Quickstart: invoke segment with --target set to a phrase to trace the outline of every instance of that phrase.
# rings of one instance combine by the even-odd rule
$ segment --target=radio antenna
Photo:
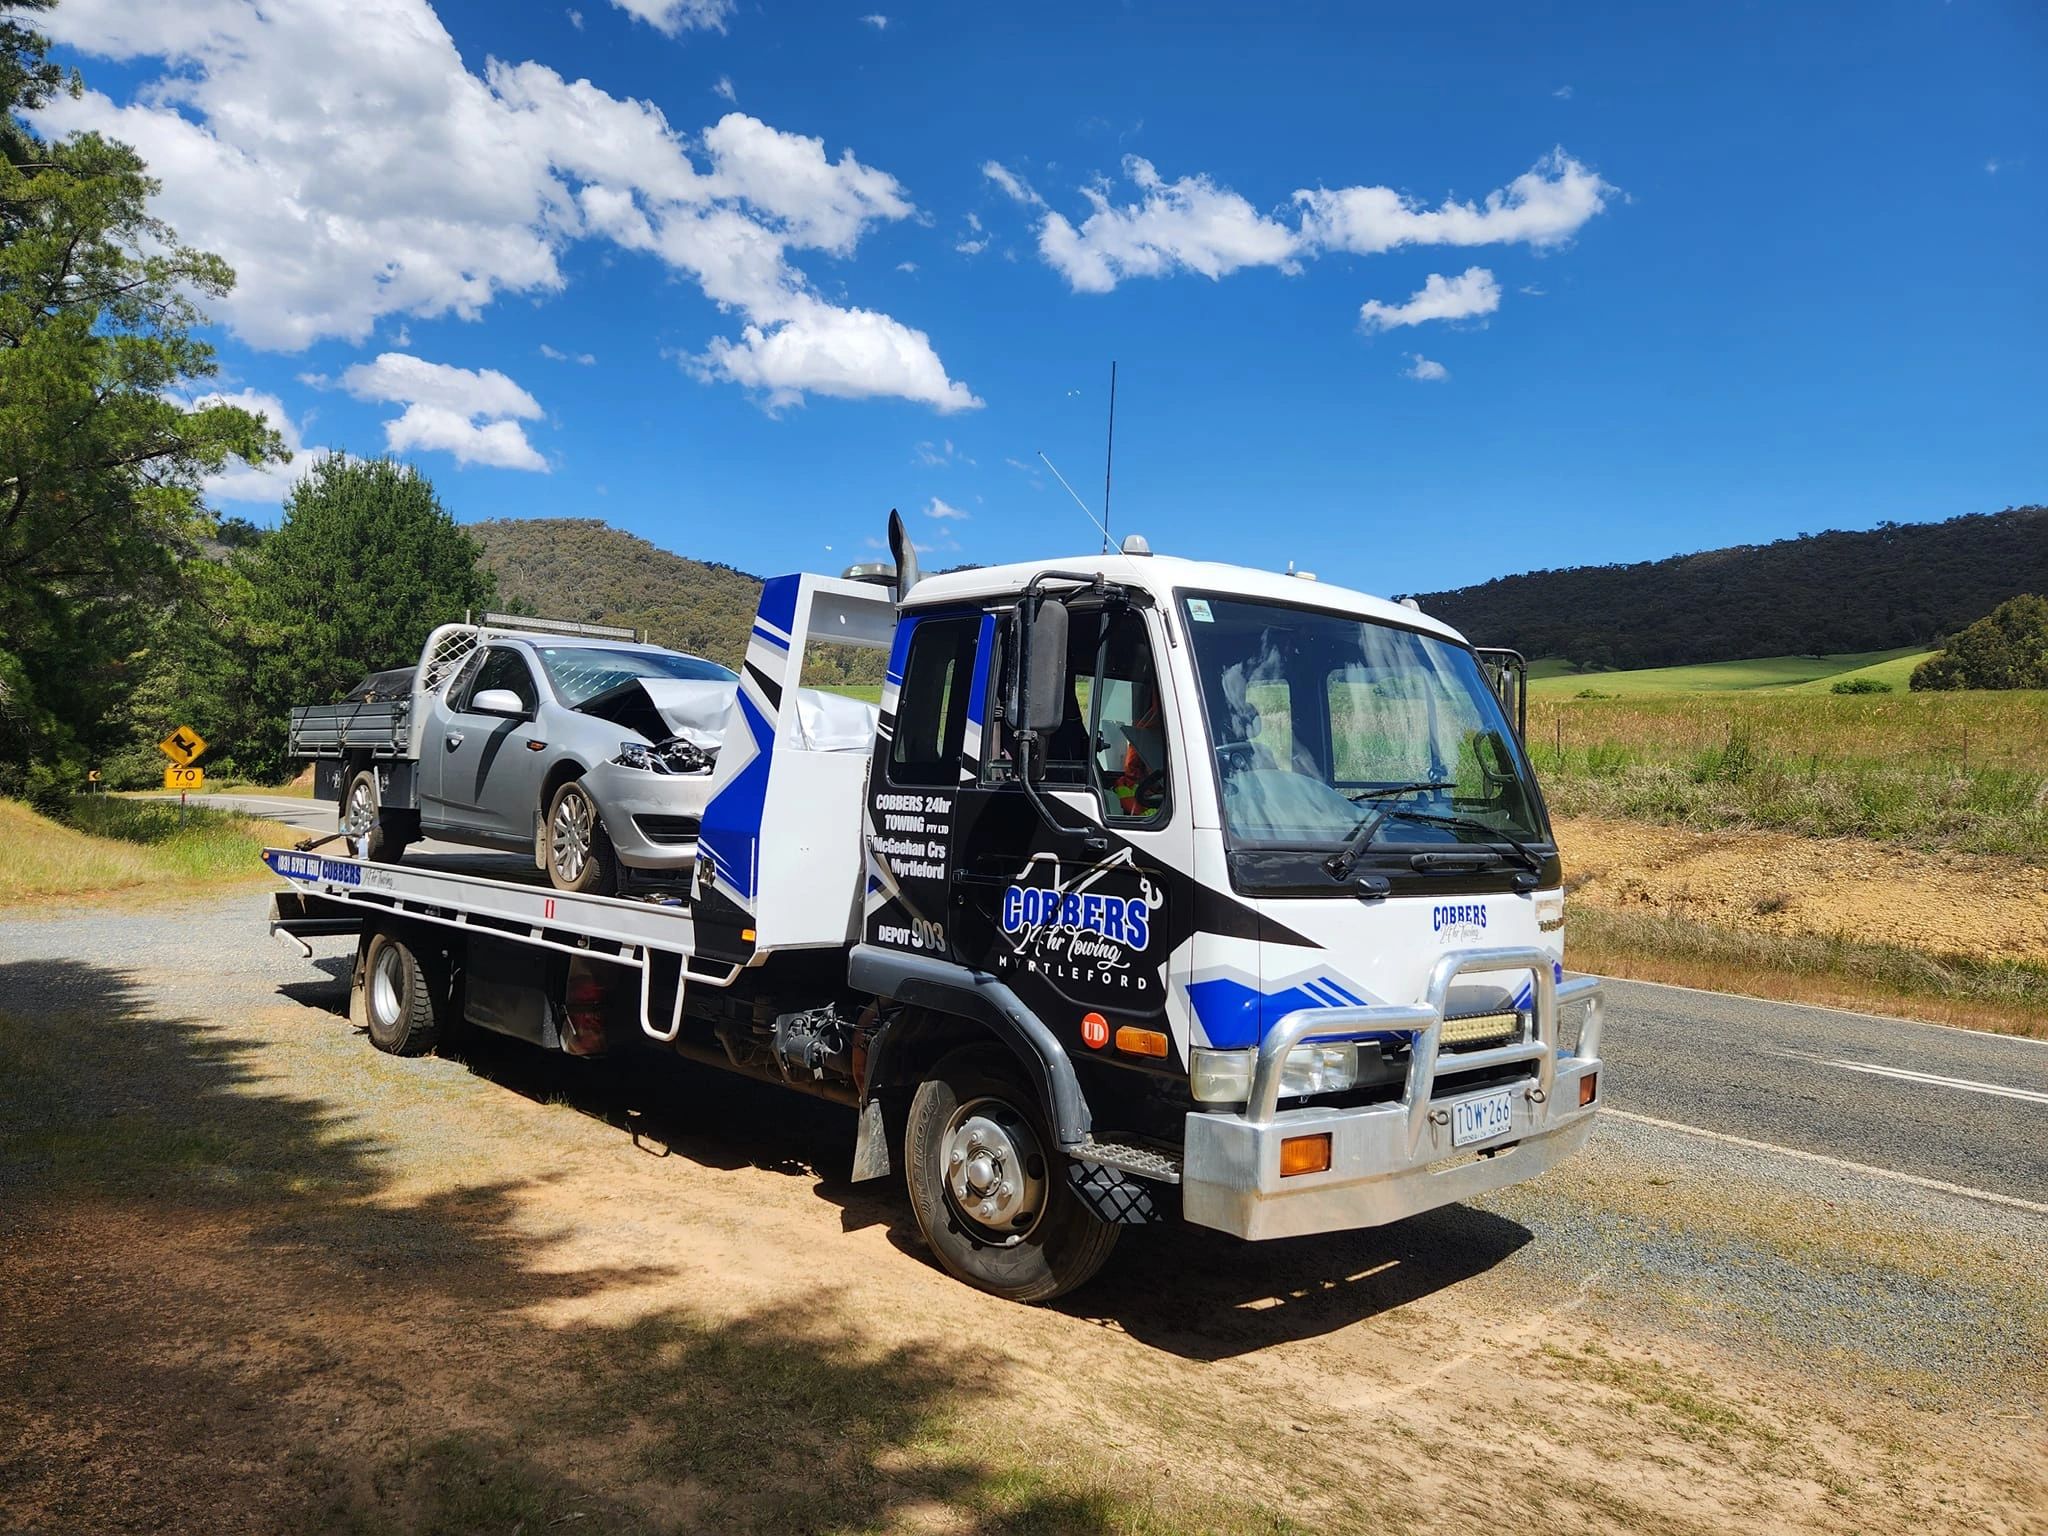
[[[1049,458],[1042,450],[1038,450],[1037,455],[1047,466],[1056,479],[1072,498],[1094,526],[1101,530],[1104,540],[1104,553],[1109,551],[1109,533],[1107,528],[1086,505]]]
[[[1109,528],[1114,442],[1114,422],[1116,395],[1117,363],[1113,359],[1112,364],[1109,395],[1108,434],[1105,467],[1105,486],[1102,528],[1104,537],[1103,553],[1109,553],[1112,541]]]

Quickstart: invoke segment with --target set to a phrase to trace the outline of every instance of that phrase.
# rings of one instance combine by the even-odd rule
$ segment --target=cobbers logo
[[[1487,914],[1484,904],[1440,904],[1433,908],[1433,930],[1439,932],[1449,928],[1474,928],[1484,930],[1487,925]]]
[[[1071,892],[1062,893],[1052,889],[1012,885],[1003,892],[999,921],[1004,932],[1013,935],[1032,930],[1094,935],[1110,943],[1142,951],[1149,941],[1149,909],[1143,899]]]

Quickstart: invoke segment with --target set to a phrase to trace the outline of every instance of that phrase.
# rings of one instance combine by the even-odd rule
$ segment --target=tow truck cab
[[[1012,1162],[1053,1155],[1100,1216],[1132,1222],[1171,1213],[1251,1239],[1377,1224],[1532,1176],[1585,1142],[1600,1090],[1597,981],[1563,976],[1563,900],[1557,847],[1521,741],[1472,648],[1450,628],[1408,607],[1299,578],[1132,552],[917,578],[911,561],[897,593],[808,575],[768,583],[703,829],[694,913],[699,954],[747,968],[772,952],[845,946],[851,995],[868,1003],[850,1055],[864,1112],[858,1170],[888,1169],[882,1107],[909,1094],[942,1049],[988,1038],[1022,1066],[1049,1147],[1007,1143]],[[786,708],[813,640],[890,646],[877,738],[865,764],[807,750]],[[972,1163],[978,1145],[958,1128],[942,1159]],[[987,1204],[974,1184],[956,1202],[970,1219]]]

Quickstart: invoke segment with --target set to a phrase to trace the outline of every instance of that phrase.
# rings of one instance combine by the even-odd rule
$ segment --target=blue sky
[[[1540,566],[1628,560],[1821,529],[1945,517],[2047,498],[2048,14],[2035,4],[1931,0],[1793,7],[1206,7],[782,6],[738,0],[579,0],[577,6],[192,0],[155,7],[67,0],[48,22],[91,93],[45,114],[46,131],[94,125],[136,143],[166,183],[161,207],[187,239],[229,255],[243,284],[218,313],[224,388],[280,415],[297,443],[413,458],[458,517],[594,515],[683,553],[768,572],[861,559],[896,504],[942,564],[1073,552],[1097,537],[1034,457],[1043,448],[1093,504],[1100,501],[1108,361],[1121,364],[1114,522],[1171,552],[1311,570],[1374,591],[1428,590]],[[221,482],[222,509],[269,521],[287,474]]]

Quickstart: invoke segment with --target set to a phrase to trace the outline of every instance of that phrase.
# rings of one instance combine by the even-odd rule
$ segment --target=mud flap
[[[886,1177],[891,1171],[888,1131],[880,1098],[870,1097],[860,1110],[851,1179],[855,1183]]]

